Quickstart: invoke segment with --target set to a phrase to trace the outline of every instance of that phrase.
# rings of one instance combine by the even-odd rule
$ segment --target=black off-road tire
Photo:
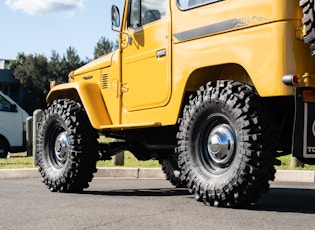
[[[79,192],[88,187],[93,177],[93,173],[96,172],[96,165],[99,155],[97,137],[97,131],[91,125],[86,114],[84,109],[80,103],[66,99],[55,101],[46,109],[42,117],[41,123],[38,134],[37,143],[37,157],[39,165],[39,171],[42,176],[42,180],[51,191],[68,192]]]
[[[227,207],[238,207],[256,202],[262,192],[267,192],[269,188],[269,181],[274,179],[275,170],[273,165],[274,151],[272,140],[271,126],[261,99],[256,93],[252,87],[234,81],[219,81],[210,83],[199,89],[196,96],[190,98],[189,104],[184,108],[183,117],[180,121],[179,131],[177,135],[178,141],[177,153],[179,154],[179,165],[181,169],[182,180],[187,181],[188,190],[195,195],[196,199],[214,206]]]
[[[315,57],[315,19],[314,21],[315,15],[314,0],[300,0],[300,6],[303,10],[304,16],[302,20],[302,22],[305,27],[305,31],[306,35],[304,37],[304,42],[306,43],[310,43],[311,52],[313,57]]]
[[[8,144],[5,140],[0,137],[0,158],[7,158],[8,153],[9,149],[9,145]]]
[[[178,161],[177,157],[173,156],[170,156],[170,158],[160,160],[159,162],[162,166],[162,171],[163,171],[165,175],[167,180],[171,182],[170,183],[178,188],[182,188],[186,187],[186,185],[185,181],[183,181],[181,176],[180,173],[180,169],[178,165]]]

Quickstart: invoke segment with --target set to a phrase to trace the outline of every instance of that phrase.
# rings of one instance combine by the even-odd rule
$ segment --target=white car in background
[[[26,129],[25,131],[26,121],[27,117],[29,116],[26,111],[21,108],[18,104],[9,97],[0,91],[0,158],[6,158],[9,152],[13,153],[17,152],[21,152],[26,150]]]

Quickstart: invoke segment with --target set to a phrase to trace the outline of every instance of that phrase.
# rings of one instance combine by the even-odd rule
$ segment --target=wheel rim
[[[199,146],[201,147],[199,152],[201,161],[204,167],[209,171],[214,174],[221,174],[227,171],[233,161],[235,156],[236,144],[236,137],[234,133],[233,129],[229,123],[227,118],[221,115],[214,115],[207,119],[206,123],[201,130],[200,135]]]
[[[50,136],[49,143],[49,159],[52,164],[55,168],[62,168],[66,162],[68,157],[69,144],[69,140],[67,132],[61,127],[57,126],[53,128],[52,135]]]

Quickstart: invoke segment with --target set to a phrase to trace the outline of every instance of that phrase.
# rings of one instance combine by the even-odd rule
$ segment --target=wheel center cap
[[[215,136],[210,136],[209,145],[210,151],[214,153],[215,154],[216,154],[220,151],[221,147],[221,141],[219,136],[217,135],[213,135]]]
[[[210,156],[212,160],[218,164],[224,164],[228,163],[233,156],[234,155],[235,145],[235,139],[230,127],[224,124],[223,124],[216,126],[210,133],[208,139],[208,151]]]
[[[66,156],[68,148],[69,147],[67,134],[64,132],[63,132],[58,135],[58,136],[55,143],[55,149],[56,157],[60,160],[64,160],[65,156]]]

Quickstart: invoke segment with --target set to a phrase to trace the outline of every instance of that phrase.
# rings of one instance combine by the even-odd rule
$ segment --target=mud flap
[[[315,88],[297,88],[295,95],[295,107],[296,105],[295,114],[295,118],[293,140],[293,156],[300,158],[315,158]]]

